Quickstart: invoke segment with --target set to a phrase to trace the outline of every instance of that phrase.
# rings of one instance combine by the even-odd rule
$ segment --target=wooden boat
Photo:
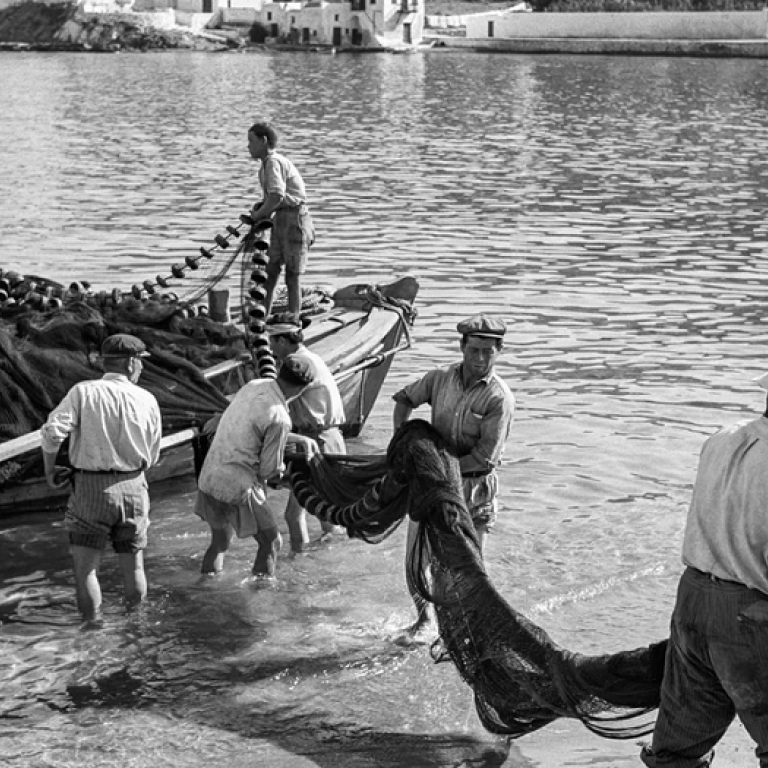
[[[409,327],[415,315],[412,306],[418,291],[418,283],[413,277],[407,276],[385,285],[353,284],[334,291],[326,305],[319,308],[305,331],[305,344],[325,360],[339,385],[346,412],[345,434],[352,438],[360,433],[371,411],[396,354],[410,345]],[[45,482],[42,472],[39,429],[0,443],[0,517],[61,508],[66,502],[66,496],[50,489]],[[194,466],[194,443],[200,431],[199,426],[165,431],[162,441],[160,462],[147,472],[150,484],[192,473]],[[246,382],[263,374],[256,354],[249,352],[216,364],[201,371],[202,377],[223,395],[230,397]],[[237,326],[247,314],[245,303],[240,309]],[[253,251],[245,248],[245,255],[250,256]]]

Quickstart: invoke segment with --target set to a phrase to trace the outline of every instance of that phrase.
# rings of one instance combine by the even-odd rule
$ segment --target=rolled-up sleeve
[[[486,412],[480,422],[480,436],[478,441],[470,450],[469,455],[482,466],[491,469],[498,465],[510,434],[514,415],[514,401],[503,397],[498,397],[492,399]]]
[[[43,451],[47,453],[54,453],[58,451],[61,445],[78,424],[79,416],[79,399],[76,387],[70,391],[56,408],[50,413],[46,422],[41,428],[41,446]]]
[[[260,454],[258,475],[260,480],[264,482],[285,470],[284,457],[284,452],[290,428],[290,422],[273,423],[268,426],[264,435]]]
[[[408,385],[393,395],[393,400],[414,409],[424,404],[433,404],[433,399],[434,385],[438,372],[434,370],[424,375],[422,378]]]

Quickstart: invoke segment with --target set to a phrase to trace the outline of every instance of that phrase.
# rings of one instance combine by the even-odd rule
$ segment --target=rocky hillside
[[[173,48],[216,49],[222,47],[222,43],[217,43],[177,30],[160,30],[152,27],[131,14],[84,14],[75,3],[60,3],[49,5],[37,2],[27,2],[0,10],[0,44],[4,47],[20,47],[44,50],[108,51],[166,49]]]

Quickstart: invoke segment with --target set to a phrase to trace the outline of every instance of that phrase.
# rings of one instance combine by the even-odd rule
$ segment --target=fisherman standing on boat
[[[323,454],[346,454],[346,447],[340,427],[345,421],[344,405],[335,379],[322,358],[304,345],[303,329],[309,325],[309,320],[297,321],[290,312],[273,315],[266,327],[272,351],[278,362],[292,356],[306,361],[312,371],[313,381],[302,393],[300,397],[294,398],[289,404],[293,432],[314,439]],[[309,543],[309,537],[306,512],[291,492],[285,511],[285,519],[289,531],[291,550],[294,554],[300,554]],[[326,521],[321,521],[322,540],[344,530]]]
[[[479,539],[481,550],[497,516],[498,479],[496,470],[509,435],[514,415],[515,399],[510,389],[495,371],[495,363],[502,348],[507,326],[503,320],[482,314],[477,314],[459,323],[457,329],[461,337],[460,347],[463,360],[446,368],[432,370],[394,395],[395,405],[393,419],[395,431],[409,418],[414,409],[424,404],[431,405],[431,423],[458,457],[463,480],[464,496]],[[417,620],[407,632],[413,636],[426,627],[430,621],[426,603],[415,593],[413,597],[418,613]],[[414,546],[418,525],[410,520],[408,530],[408,548]]]
[[[224,557],[235,535],[239,538],[253,536],[259,546],[251,572],[258,578],[271,578],[275,576],[277,554],[281,545],[276,516],[267,502],[267,486],[279,484],[285,469],[284,450],[288,443],[298,446],[310,457],[318,452],[317,444],[310,438],[290,434],[291,422],[288,408],[291,400],[299,395],[313,380],[312,369],[306,360],[290,355],[284,360],[276,379],[258,379],[250,381],[240,389],[221,417],[198,479],[198,490],[195,513],[207,523],[211,530],[211,543],[203,558],[202,574],[216,574],[223,570]]]
[[[248,130],[248,148],[252,159],[260,161],[259,178],[263,194],[262,202],[252,208],[251,215],[256,223],[269,219],[274,213],[268,253],[266,295],[264,303],[266,317],[270,315],[276,287],[281,270],[285,265],[285,279],[288,296],[288,311],[299,317],[302,302],[301,275],[305,272],[309,250],[315,239],[314,227],[307,205],[307,198],[303,179],[291,161],[283,155],[275,151],[278,140],[277,134],[272,126],[266,123],[256,123]]]
[[[73,559],[78,609],[87,622],[99,621],[102,598],[98,575],[102,553],[110,540],[118,557],[123,580],[126,605],[130,608],[145,599],[147,587],[143,564],[143,551],[146,547],[150,505],[145,471],[158,461],[162,431],[160,410],[154,395],[136,385],[143,369],[142,358],[148,355],[144,343],[133,335],[119,334],[106,338],[101,347],[105,373],[101,379],[77,383],[52,412],[41,429],[42,447],[46,479],[50,488],[63,489],[72,480],[73,486],[65,519]],[[55,463],[59,450],[66,437],[70,437],[69,456],[75,472],[68,477]]]
[[[704,768],[711,764],[715,747],[737,715],[757,746],[756,752],[761,768],[768,768],[768,408],[761,417],[721,429],[704,443],[700,457],[683,540],[682,561],[687,567],[679,581],[661,690],[661,700],[651,745],[642,749],[642,761],[650,768]],[[757,382],[768,390],[768,374]]]

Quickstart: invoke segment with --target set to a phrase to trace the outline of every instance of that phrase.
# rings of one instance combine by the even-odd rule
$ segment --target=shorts
[[[306,271],[309,250],[314,241],[315,233],[311,216],[306,206],[295,209],[280,210],[275,213],[268,252],[268,260],[267,273],[272,274],[279,274],[283,265],[285,265],[286,273],[295,275],[302,274]]]
[[[134,473],[89,473],[75,472],[73,479],[73,489],[65,516],[65,525],[71,545],[103,550],[111,540],[115,553],[134,553],[146,548],[150,506],[147,480],[142,471]]]
[[[234,504],[220,501],[204,491],[198,490],[194,512],[213,529],[224,529],[228,527],[234,529],[238,539],[256,535],[260,531],[278,527],[273,511],[266,503],[266,495],[264,487],[258,484],[247,490],[245,502],[241,504]]]
[[[463,477],[463,488],[464,496],[472,521],[476,527],[483,525],[489,533],[497,519],[498,505],[497,499],[498,487],[498,477],[494,471],[480,477]]]

